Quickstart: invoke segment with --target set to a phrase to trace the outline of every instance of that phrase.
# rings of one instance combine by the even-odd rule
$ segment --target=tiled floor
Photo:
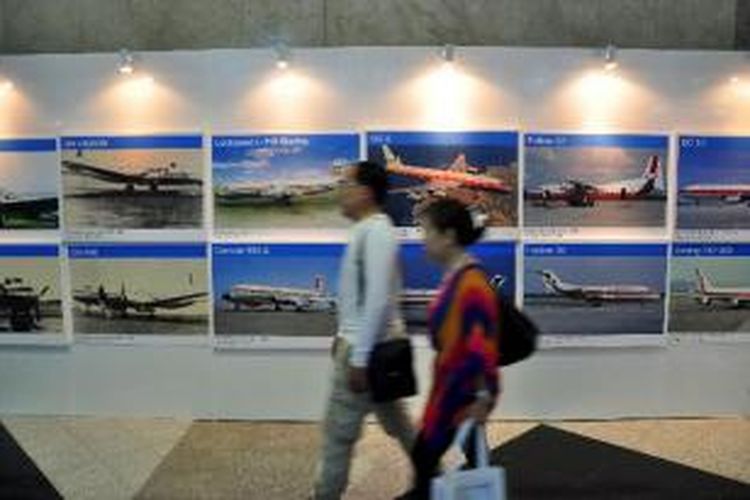
[[[134,497],[155,469],[192,424],[188,421],[153,419],[146,420],[124,419],[62,418],[7,418],[2,420],[8,430],[62,495],[66,498],[77,499],[125,499]]]
[[[312,481],[319,442],[319,430],[315,424],[282,424],[235,422],[196,422],[162,419],[122,419],[9,417],[1,420],[7,429],[62,495],[71,499],[118,499],[123,498],[162,499],[220,498],[281,499],[304,498]],[[612,422],[566,422],[550,424],[558,428],[687,465],[712,473],[750,483],[750,419],[723,419],[719,420],[655,420]],[[407,457],[374,425],[370,425],[358,446],[347,499],[391,498],[408,486],[410,472]],[[495,447],[534,428],[538,423],[496,422],[487,427],[490,446]]]

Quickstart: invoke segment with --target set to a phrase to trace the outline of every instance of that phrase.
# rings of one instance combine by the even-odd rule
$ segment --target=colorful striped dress
[[[429,308],[429,325],[432,344],[437,352],[433,368],[433,383],[422,422],[422,437],[430,449],[437,450],[446,449],[450,444],[459,425],[465,417],[467,409],[475,400],[478,390],[487,389],[495,400],[499,391],[499,377],[497,340],[498,312],[496,294],[488,281],[486,274],[478,265],[472,264],[460,269],[445,279],[436,298]]]

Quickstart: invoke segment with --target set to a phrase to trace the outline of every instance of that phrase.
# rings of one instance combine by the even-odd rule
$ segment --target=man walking
[[[340,201],[343,215],[354,221],[341,267],[339,293],[338,330],[333,346],[334,374],[323,426],[323,443],[314,492],[314,500],[339,499],[347,487],[353,449],[360,436],[365,417],[373,411],[388,435],[398,440],[407,454],[411,451],[415,432],[403,401],[376,404],[372,402],[368,391],[367,368],[370,353],[374,345],[382,340],[407,335],[397,300],[402,289],[397,240],[390,218],[382,211],[388,187],[387,174],[383,166],[372,162],[359,162],[345,169]]]

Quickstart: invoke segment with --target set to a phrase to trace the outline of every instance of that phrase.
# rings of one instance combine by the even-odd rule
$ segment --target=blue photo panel
[[[677,229],[698,230],[725,230],[750,229],[750,137],[727,137],[681,136],[679,142]]]
[[[58,245],[44,244],[10,244],[0,246],[0,337],[4,334],[17,334],[30,335],[52,333],[60,335],[63,331],[62,306],[62,297],[60,277],[59,250]]]
[[[53,138],[31,138],[29,139],[0,139],[0,230],[42,230],[59,228],[59,171],[57,167],[57,140]]]
[[[529,244],[524,247],[524,308],[537,323],[544,335],[573,335],[662,334],[665,310],[665,297],[667,258],[667,247],[663,244]]]
[[[215,226],[221,229],[272,229],[321,227],[330,228],[346,227],[347,222],[341,214],[338,201],[338,191],[343,167],[359,159],[359,135],[352,133],[334,134],[292,134],[216,136],[212,139],[212,164],[214,188]]]
[[[548,134],[532,133],[525,135],[524,223],[525,227],[664,227],[666,223],[668,136],[607,134]]]
[[[750,333],[750,243],[675,243],[672,250],[670,296],[670,313],[669,330],[675,332],[721,332]]]
[[[201,243],[178,244],[69,244],[68,251],[71,272],[73,317],[75,334],[116,334],[145,336],[154,335],[207,335],[209,290],[207,276],[206,245]]]
[[[213,264],[215,335],[255,335],[289,337],[330,337],[336,334],[339,269],[344,246],[339,244],[214,244],[212,248]]]
[[[427,259],[423,244],[411,243],[402,246],[402,260],[404,279],[404,289],[401,300],[402,310],[411,334],[426,334],[428,322],[428,306],[435,298],[443,277],[443,271],[436,265]],[[471,248],[471,253],[479,260],[499,294],[509,300],[515,300],[516,281],[515,277],[516,255],[516,244],[512,242],[482,243]]]
[[[387,210],[398,226],[406,227],[415,226],[419,211],[435,199],[449,197],[480,208],[489,216],[488,225],[499,227],[517,227],[518,137],[517,132],[402,132],[374,131],[367,134],[367,158],[385,164],[389,172],[392,186],[387,201]]]
[[[61,139],[62,156],[63,190],[66,202],[65,213],[67,228],[75,230],[148,229],[197,229],[203,226],[202,195],[205,180],[202,135],[173,135],[169,136],[101,136],[65,137]]]

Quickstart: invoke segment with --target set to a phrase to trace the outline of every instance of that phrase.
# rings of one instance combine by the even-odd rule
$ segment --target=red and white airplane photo
[[[500,194],[512,194],[513,187],[498,179],[481,173],[481,169],[468,165],[465,154],[459,154],[453,162],[445,169],[422,166],[406,165],[386,144],[381,147],[386,161],[386,168],[389,173],[425,181],[425,185],[420,188],[413,188],[414,192],[418,189],[428,190],[436,194],[451,188],[463,188]]]
[[[597,183],[584,179],[568,179],[562,182],[553,184],[544,184],[526,191],[525,197],[539,205],[546,206],[554,206],[555,203],[569,206],[584,207],[594,206],[598,202],[645,199],[655,192],[657,181],[662,171],[661,158],[657,155],[650,155],[640,177],[604,183]]]

